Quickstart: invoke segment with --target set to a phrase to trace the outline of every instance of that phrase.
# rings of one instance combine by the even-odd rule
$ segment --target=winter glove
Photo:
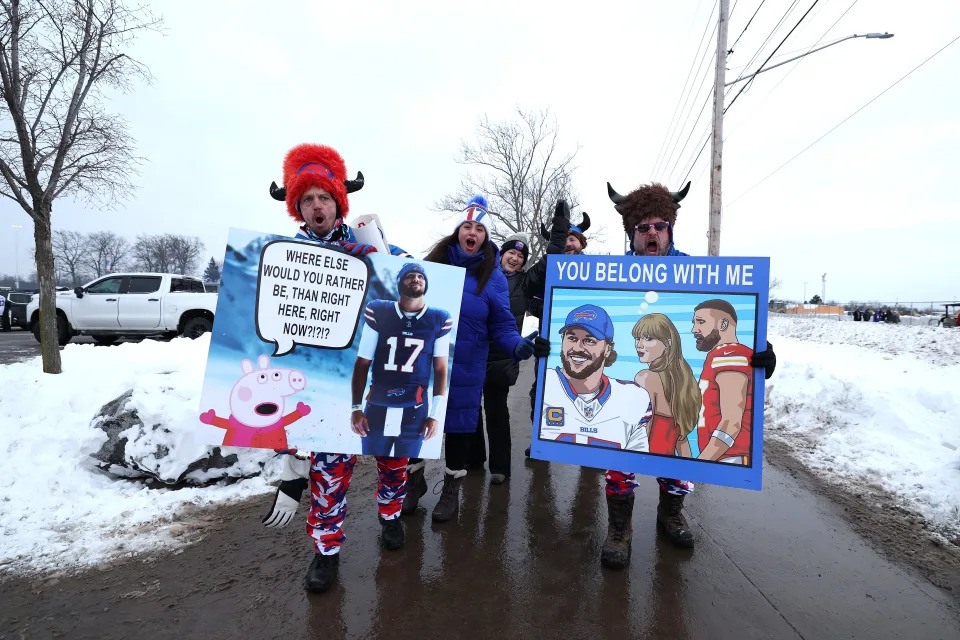
[[[534,357],[539,358],[543,358],[548,356],[550,352],[550,344],[549,340],[537,335],[534,339]]]
[[[310,465],[309,459],[302,458],[298,455],[284,455],[280,484],[274,497],[273,503],[268,514],[262,519],[262,523],[269,528],[283,528],[293,519],[303,493],[307,488]]]
[[[754,353],[751,359],[751,366],[755,368],[761,368],[765,369],[765,379],[769,379],[773,375],[776,365],[776,357],[771,343],[767,340],[766,350]]]
[[[549,341],[539,336],[537,330],[528,336],[523,338],[519,344],[515,347],[515,356],[518,361],[526,360],[532,356],[539,358],[545,357],[549,354],[550,348]]]
[[[569,232],[571,215],[569,207],[565,200],[558,200],[555,209],[550,233],[551,241],[548,245],[546,252],[549,254],[560,254],[564,251],[567,236]],[[558,247],[557,243],[562,239]]]

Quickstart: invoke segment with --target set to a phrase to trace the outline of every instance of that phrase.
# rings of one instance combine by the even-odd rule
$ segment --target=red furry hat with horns
[[[363,175],[359,172],[356,180],[346,180],[347,173],[344,161],[338,152],[329,146],[312,144],[301,144],[290,150],[286,156],[283,165],[283,188],[277,188],[275,183],[271,185],[270,194],[276,199],[285,200],[289,215],[298,221],[304,222],[297,205],[309,187],[316,186],[328,192],[334,199],[337,204],[337,215],[344,218],[349,211],[349,202],[346,195],[362,188],[364,180]]]

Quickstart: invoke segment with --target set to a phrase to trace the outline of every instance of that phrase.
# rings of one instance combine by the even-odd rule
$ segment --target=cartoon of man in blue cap
[[[540,439],[643,452],[649,452],[647,426],[651,418],[649,394],[631,381],[612,380],[604,374],[604,368],[613,364],[617,356],[614,346],[614,326],[607,312],[598,306],[589,304],[579,306],[569,312],[561,332],[561,366],[547,372],[544,385],[542,418],[539,435]]]

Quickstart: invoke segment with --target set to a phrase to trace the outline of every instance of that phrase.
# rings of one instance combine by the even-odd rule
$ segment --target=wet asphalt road
[[[31,332],[16,327],[7,332],[0,331],[0,365],[10,364],[41,355],[40,345],[35,339]],[[94,340],[87,336],[74,336],[68,344],[95,344]]]
[[[369,460],[359,463],[351,490],[339,584],[326,594],[306,595],[301,580],[313,553],[303,531],[304,505],[295,524],[277,533],[259,525],[268,497],[189,516],[185,522],[203,519],[202,540],[177,554],[130,561],[59,579],[19,578],[0,581],[0,638],[383,638],[655,638],[960,639],[960,608],[956,596],[883,559],[860,539],[842,517],[841,509],[774,465],[765,464],[762,493],[700,485],[686,509],[698,539],[695,551],[677,550],[655,533],[657,489],[652,477],[643,482],[636,499],[632,561],[627,571],[613,572],[599,566],[599,549],[607,531],[602,472],[573,466],[523,460],[522,449],[530,431],[526,421],[516,419],[513,476],[506,485],[489,487],[485,473],[467,476],[459,520],[435,526],[428,515],[439,495],[429,492],[420,511],[406,520],[407,545],[398,552],[381,551],[374,496],[374,468]],[[528,366],[511,399],[513,416],[527,416]],[[431,488],[441,480],[440,463],[427,463]]]

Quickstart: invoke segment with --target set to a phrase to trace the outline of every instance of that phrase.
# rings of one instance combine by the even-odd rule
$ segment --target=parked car
[[[121,273],[104,276],[72,291],[58,292],[56,296],[58,341],[63,346],[75,335],[90,335],[98,344],[109,345],[124,337],[169,337],[180,335],[195,338],[212,329],[217,295],[205,292],[202,280],[174,274],[150,273]],[[34,296],[27,308],[28,327],[40,342],[39,296]]]
[[[29,292],[21,291],[12,291],[5,294],[6,300],[5,310],[6,318],[6,326],[11,327],[18,327],[26,329],[28,324],[27,322],[26,309],[32,298],[33,294]]]

